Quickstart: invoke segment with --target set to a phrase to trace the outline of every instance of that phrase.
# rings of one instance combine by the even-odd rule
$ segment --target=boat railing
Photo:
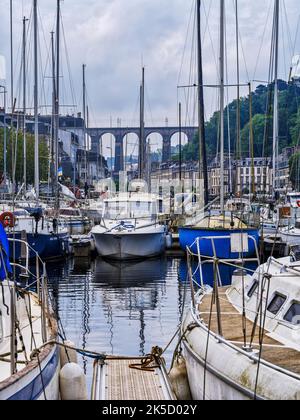
[[[125,228],[129,226],[134,230],[138,230],[150,227],[162,225],[162,222],[156,217],[154,218],[148,217],[132,218],[128,217],[130,218],[118,219],[120,220],[115,220],[116,224],[112,227],[110,226],[108,227],[105,222],[107,220],[103,217],[100,222],[100,226],[107,230],[108,234],[109,233],[118,228],[124,226]],[[151,222],[138,226],[138,222],[145,221],[149,221],[151,218]]]
[[[23,263],[14,261],[10,263],[13,268],[21,270],[20,279],[27,279],[26,286],[22,286],[22,289],[26,291],[31,290],[36,286],[36,291],[40,304],[42,308],[42,323],[43,339],[47,340],[46,326],[46,322],[45,313],[49,308],[48,304],[47,277],[46,263],[41,259],[39,255],[27,242],[22,240],[9,238],[8,241],[14,244],[19,244],[23,247],[25,251],[22,256]],[[32,261],[35,260],[35,274],[32,270],[30,266],[30,261]],[[35,256],[32,259],[32,253]],[[30,284],[28,281],[30,278]]]
[[[196,307],[195,297],[197,289],[206,290],[207,286],[205,283],[203,268],[207,265],[213,265],[214,273],[214,283],[217,283],[216,286],[223,286],[220,270],[220,266],[226,266],[238,270],[243,270],[243,273],[252,274],[256,271],[246,266],[251,263],[260,266],[260,260],[259,251],[256,238],[246,233],[236,233],[229,235],[205,237],[198,237],[191,246],[187,247],[188,274],[190,282],[192,297],[192,301]],[[238,254],[238,258],[233,259],[219,258],[217,252],[216,241],[230,241],[232,247],[234,242],[235,247],[234,252]],[[213,256],[203,255],[201,252],[201,245],[206,241],[210,241],[213,252]],[[249,242],[254,244],[255,256],[250,258],[244,255],[248,253]],[[193,261],[196,257],[197,261],[196,268],[193,265]],[[200,285],[197,279],[198,273],[200,278]],[[195,248],[197,252],[193,251]]]
[[[24,296],[32,294],[34,289],[34,294],[38,300],[41,310],[40,322],[41,324],[41,335],[43,343],[48,343],[47,324],[50,313],[48,288],[47,285],[47,276],[46,265],[35,250],[26,242],[18,239],[8,238],[8,242],[22,245],[25,251],[22,257],[23,262],[12,261],[10,264],[12,269],[11,273],[6,272],[6,275],[11,295],[11,309],[10,307],[11,331],[10,337],[11,345],[11,371],[13,375],[17,370],[17,361],[15,355],[17,351],[16,346],[16,332],[15,327],[17,324],[17,313],[16,309],[17,305],[16,298],[18,292],[24,293]],[[26,302],[27,314],[29,322],[32,322],[32,305]],[[32,262],[32,252],[35,257],[35,273],[31,270],[29,263],[30,259]],[[2,262],[4,260],[3,248],[0,249]],[[26,281],[26,285],[22,284],[22,280]],[[20,269],[20,273],[16,272]]]

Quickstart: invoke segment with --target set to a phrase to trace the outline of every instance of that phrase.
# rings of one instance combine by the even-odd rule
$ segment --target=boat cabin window
[[[131,201],[133,202],[109,202],[105,204],[105,211],[104,218],[109,219],[114,219],[119,220],[125,218],[147,218],[152,216],[156,210],[153,202]]]
[[[252,285],[250,289],[247,294],[248,298],[251,298],[254,294],[258,288],[259,284],[258,280],[255,280]]]
[[[274,315],[277,315],[283,306],[287,299],[287,297],[280,294],[276,293],[274,297],[270,303],[267,310]]]
[[[29,215],[29,213],[28,212],[24,210],[25,211],[21,210],[18,210],[14,212],[14,216],[17,217],[28,217]]]
[[[298,302],[294,302],[286,314],[284,318],[284,320],[293,324],[294,325],[300,325],[300,303]]]
[[[294,207],[298,207],[298,201],[300,201],[300,195],[298,194],[291,194],[293,195],[288,195],[288,201],[287,199],[288,203],[289,203]]]
[[[61,209],[60,211],[60,215],[63,216],[80,216],[80,212],[78,210],[74,209]]]

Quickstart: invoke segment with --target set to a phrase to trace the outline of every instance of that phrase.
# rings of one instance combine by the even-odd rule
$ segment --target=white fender
[[[82,369],[78,364],[72,363],[67,363],[63,368],[60,373],[60,393],[62,401],[75,401],[88,400],[87,391],[86,378],[84,373]]]
[[[176,360],[172,369],[169,375],[169,378],[174,392],[176,396],[179,401],[190,401],[192,400],[188,377],[185,359],[181,356],[176,359]]]

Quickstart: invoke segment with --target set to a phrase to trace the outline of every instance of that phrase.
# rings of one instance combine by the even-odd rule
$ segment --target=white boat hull
[[[86,233],[86,226],[84,222],[80,221],[68,221],[67,223],[68,231],[70,235],[82,235]]]
[[[51,351],[44,350],[44,357],[42,352],[40,356],[40,367],[37,360],[31,363],[29,366],[19,373],[11,377],[5,382],[0,384],[0,400],[59,400],[59,375],[60,369],[59,352],[56,346],[52,346]]]
[[[166,246],[165,232],[156,232],[154,233],[93,233],[97,250],[100,256],[116,260],[131,260],[143,258],[149,258],[163,254]]]
[[[288,245],[291,246],[295,246],[300,245],[300,231],[299,229],[295,229],[288,232],[284,231],[284,230],[280,232],[281,237],[283,241],[284,242]]]
[[[208,347],[207,350],[208,336],[207,328],[199,324],[198,328],[193,328],[186,336],[186,340],[183,341],[184,345],[184,355],[186,360],[189,383],[193,400],[250,400],[254,399],[261,400],[299,400],[300,396],[300,384],[298,379],[280,372],[276,367],[272,367],[261,364],[259,372],[258,385],[255,394],[258,364],[253,362],[251,358],[237,351],[233,348],[221,342],[215,337],[210,335]],[[195,325],[195,321],[190,312],[185,320],[183,328],[185,332],[189,325]]]

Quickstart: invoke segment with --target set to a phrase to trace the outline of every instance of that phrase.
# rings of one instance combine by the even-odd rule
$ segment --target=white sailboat
[[[57,339],[57,326],[56,321],[45,299],[46,295],[45,289],[41,290],[40,296],[25,289],[16,289],[14,283],[7,279],[1,282],[0,293],[0,355],[0,400],[59,400],[59,374],[60,368],[58,347],[54,344],[46,345],[40,353],[33,355],[33,351],[49,341]],[[13,325],[13,321],[18,323],[17,331]],[[42,277],[36,281],[42,283]]]
[[[201,285],[198,293],[192,295],[191,307],[182,326],[184,353],[186,360],[189,382],[192,395],[194,400],[300,400],[300,264],[295,255],[277,260],[271,257],[267,263],[262,265],[253,273],[247,266],[247,257],[241,260],[234,273],[231,287],[221,287],[220,264],[234,268],[227,260],[210,259],[214,266],[214,281],[213,288],[205,286],[202,270],[201,257],[199,263]],[[279,13],[279,0],[275,0],[273,37],[275,33],[278,47]],[[197,281],[190,264],[189,273],[193,292]],[[187,254],[191,257],[200,257],[190,248]],[[274,133],[278,133],[275,122]],[[274,155],[274,167],[276,159]]]
[[[240,270],[233,275],[232,286],[227,288],[201,289],[195,297],[191,309],[182,326],[182,331],[186,332],[184,343],[184,352],[187,364],[188,376],[193,399],[198,400],[248,400],[252,399],[265,400],[300,400],[300,263],[288,257],[278,260],[271,258],[266,265],[260,266],[254,274],[250,275]]]
[[[47,275],[45,265],[37,254],[26,241],[14,238],[9,240],[2,226],[0,226],[0,257],[1,261],[0,270],[0,400],[59,400],[59,377],[60,365],[59,352],[56,343],[58,335],[58,326],[53,312],[48,300],[47,285]],[[10,264],[10,244],[12,249],[19,247],[23,248],[24,261],[23,265],[14,262]],[[31,274],[29,262],[33,253],[35,257],[36,274]],[[22,283],[30,283],[30,288]]]

